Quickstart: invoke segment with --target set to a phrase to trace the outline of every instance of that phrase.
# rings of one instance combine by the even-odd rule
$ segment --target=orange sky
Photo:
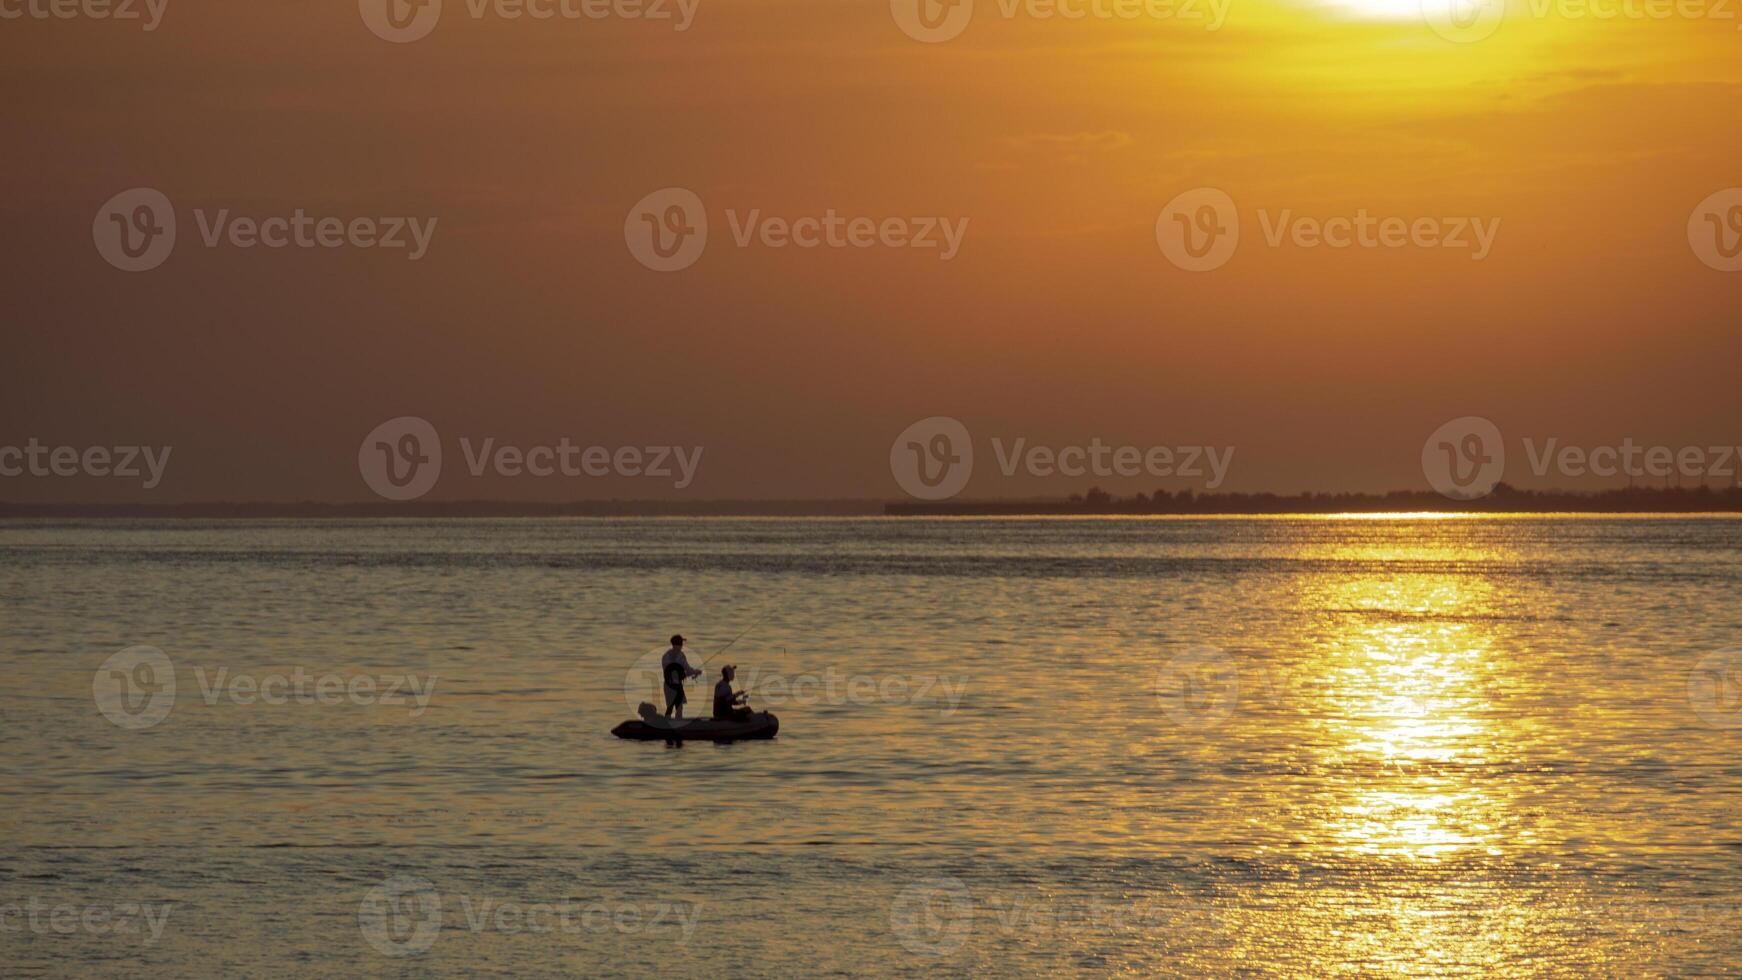
[[[0,444],[174,445],[170,476],[150,494],[121,480],[0,478],[0,500],[372,500],[356,469],[357,443],[381,420],[423,416],[448,438],[706,447],[690,497],[899,496],[887,459],[891,439],[914,419],[952,415],[979,436],[1042,442],[1234,446],[1227,490],[1421,488],[1421,441],[1447,418],[1482,414],[1512,435],[1580,443],[1741,444],[1742,273],[1709,269],[1689,246],[1689,212],[1711,193],[1742,184],[1742,7],[1704,18],[1593,18],[1521,0],[1485,40],[1455,44],[1391,1],[1230,0],[1219,30],[1180,20],[1003,18],[997,0],[980,0],[960,37],[926,45],[901,32],[887,2],[701,0],[688,31],[646,21],[476,18],[453,0],[428,38],[392,45],[370,33],[354,5],[170,2],[156,31],[110,21],[4,19],[5,251],[0,278],[9,329]],[[440,224],[422,260],[377,250],[204,247],[193,213],[226,208],[234,215],[434,216]],[[969,219],[958,256],[911,249],[736,247],[726,212]],[[1261,216],[1474,217],[1499,224],[1491,250],[1270,246],[1260,220]],[[135,274],[110,268],[92,245],[92,217],[111,194],[140,185],[162,190],[178,211],[176,250],[160,268]],[[709,210],[709,245],[693,267],[662,274],[639,265],[624,242],[625,215],[649,191],[692,189]],[[1221,269],[1184,272],[1157,247],[1157,213],[1179,193],[1204,186],[1225,190],[1241,213],[1239,250]],[[488,479],[442,483],[433,496],[556,499],[677,494],[648,481]],[[1184,482],[1001,478],[986,464],[967,490],[975,496],[1070,493],[1098,481],[1122,492]]]

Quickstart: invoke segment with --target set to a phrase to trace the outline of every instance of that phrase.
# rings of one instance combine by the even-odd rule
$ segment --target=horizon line
[[[1488,493],[1464,499],[1448,497],[1432,490],[1348,491],[1177,491],[1160,498],[1142,493],[1121,497],[1092,489],[1088,495],[1005,497],[966,497],[935,501],[879,497],[741,498],[607,498],[561,501],[522,501],[481,498],[442,500],[95,502],[46,502],[0,501],[0,518],[250,517],[415,517],[419,518],[553,516],[883,516],[1103,514],[1138,516],[1145,514],[1214,515],[1361,512],[1500,512],[1649,513],[1651,501],[1708,505],[1700,508],[1679,506],[1662,513],[1742,512],[1742,487],[1620,487],[1597,490],[1523,489],[1501,483]],[[1614,510],[1590,505],[1626,501],[1634,505]]]

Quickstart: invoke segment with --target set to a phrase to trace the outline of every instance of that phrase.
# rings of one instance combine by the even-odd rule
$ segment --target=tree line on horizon
[[[1431,491],[1273,493],[1269,492],[1231,492],[1197,493],[1190,489],[1116,496],[1097,486],[1064,498],[1003,500],[902,501],[888,504],[884,513],[897,516],[993,514],[1223,514],[1415,512],[1419,511],[1641,513],[1742,512],[1742,486],[1716,489],[1706,486],[1683,488],[1630,487],[1596,491],[1542,490],[1523,489],[1501,482],[1485,495],[1459,500]]]
[[[1097,486],[1066,497],[889,502],[873,498],[802,500],[649,500],[613,499],[554,502],[484,500],[328,502],[33,503],[0,501],[0,519],[281,519],[710,516],[791,516],[1076,515],[1355,513],[1440,511],[1497,512],[1652,513],[1742,512],[1742,487],[1631,487],[1597,491],[1527,490],[1500,483],[1487,495],[1460,501],[1429,491],[1276,493],[1272,492],[1195,492],[1189,489],[1117,496]]]

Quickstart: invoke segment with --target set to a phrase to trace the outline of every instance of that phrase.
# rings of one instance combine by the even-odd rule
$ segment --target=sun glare
[[[1421,21],[1423,17],[1421,0],[1329,0],[1330,8],[1342,16],[1368,20],[1403,21]]]

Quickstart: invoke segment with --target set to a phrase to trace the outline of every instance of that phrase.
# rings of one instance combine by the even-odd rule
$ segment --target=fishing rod
[[[718,656],[761,623],[773,612],[774,608],[770,607],[756,620],[723,646],[717,649],[706,658],[697,668],[705,667],[710,661]]]

